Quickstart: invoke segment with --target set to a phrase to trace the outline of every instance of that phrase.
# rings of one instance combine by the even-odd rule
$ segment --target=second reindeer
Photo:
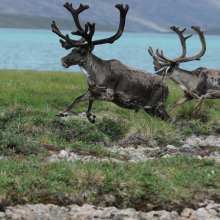
[[[133,68],[127,66],[117,60],[103,60],[97,57],[92,53],[94,46],[108,43],[112,43],[118,39],[122,35],[124,28],[126,15],[129,8],[128,4],[124,9],[123,5],[118,4],[115,6],[120,12],[120,21],[117,33],[111,37],[104,39],[92,41],[92,38],[95,31],[95,24],[90,24],[88,21],[84,30],[79,22],[78,15],[84,10],[89,8],[89,6],[81,4],[79,8],[75,10],[68,2],[63,5],[72,15],[78,30],[71,33],[82,37],[78,41],[70,39],[68,35],[63,36],[53,20],[52,27],[52,31],[62,38],[61,42],[62,46],[66,49],[74,48],[71,53],[61,59],[62,66],[66,68],[73,65],[79,65],[83,74],[85,75],[89,89],[85,93],[76,99],[74,101],[68,108],[58,113],[57,116],[67,116],[71,109],[80,102],[89,100],[89,106],[87,112],[87,117],[90,122],[95,123],[95,115],[91,112],[92,104],[95,100],[104,100],[110,102],[112,102],[121,107],[135,110],[136,112],[141,109],[145,110],[149,114],[153,116],[157,116],[164,120],[170,120],[171,118],[167,113],[165,107],[169,92],[168,87],[164,81],[163,78],[157,75]]]
[[[209,69],[201,67],[195,70],[191,71],[184,70],[179,68],[179,63],[187,62],[195,60],[199,60],[205,54],[206,48],[206,44],[204,36],[204,31],[199,27],[194,25],[190,27],[195,30],[199,36],[202,44],[202,50],[197,55],[190,57],[186,57],[186,39],[192,36],[192,34],[186,37],[183,36],[183,32],[187,29],[186,28],[180,31],[178,27],[172,26],[170,27],[173,31],[177,33],[180,38],[181,43],[183,48],[182,55],[178,58],[174,59],[170,59],[164,56],[162,49],[160,54],[157,48],[155,55],[151,47],[149,47],[149,52],[153,59],[154,67],[156,71],[162,68],[165,68],[161,71],[159,71],[155,74],[163,75],[165,79],[170,79],[184,90],[184,96],[177,101],[173,103],[168,112],[168,113],[175,107],[191,100],[195,99],[197,100],[192,116],[194,118],[196,117],[205,99],[220,99],[220,70]]]

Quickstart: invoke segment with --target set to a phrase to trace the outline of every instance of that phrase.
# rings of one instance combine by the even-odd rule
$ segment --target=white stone
[[[206,140],[208,142],[214,142],[214,139],[215,141],[217,137],[213,135],[211,135],[207,137]]]
[[[68,155],[67,151],[63,150],[61,150],[59,156],[60,158],[64,158],[69,156]]]
[[[175,146],[171,145],[167,145],[166,148],[171,149],[177,149]]]
[[[188,144],[185,144],[181,147],[184,148],[189,148],[192,147]]]

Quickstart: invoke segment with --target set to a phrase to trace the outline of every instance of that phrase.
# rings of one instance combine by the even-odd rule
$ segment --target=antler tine
[[[153,51],[152,47],[149,47],[148,50],[149,54],[152,56],[154,61],[153,62],[155,71],[157,71],[162,68],[166,66],[172,65],[172,63],[168,63],[163,61],[163,63],[160,63],[158,58],[160,57],[155,56],[154,52]]]
[[[196,31],[199,36],[200,40],[202,44],[202,48],[199,54],[196,55],[191,57],[186,58],[184,61],[185,62],[193,60],[200,60],[200,56],[201,57],[205,54],[206,48],[206,44],[204,34],[205,30],[201,30],[201,27],[193,25],[192,24],[191,28]]]
[[[64,39],[65,39],[65,36],[63,35],[62,34],[58,28],[54,20],[51,25],[52,29],[52,32],[56,33],[57,35]]]
[[[112,43],[119,38],[122,34],[124,29],[126,16],[128,9],[129,11],[129,7],[126,3],[125,9],[122,4],[116,4],[115,7],[119,9],[120,13],[120,22],[118,30],[116,34],[109,38],[93,41],[92,42],[91,40],[92,45],[97,45],[107,43]],[[89,43],[82,44],[78,43],[73,43],[72,45],[75,47],[85,47],[83,48],[90,46],[91,44]],[[93,37],[95,26],[95,24],[93,24],[93,27],[89,25],[90,29],[90,33],[89,36]],[[74,34],[82,36],[83,32],[76,31],[78,32],[72,32],[72,34]],[[89,22],[86,23],[89,24]]]
[[[192,36],[194,35],[192,34],[191,34],[185,37],[184,38],[183,33],[186,29],[185,27],[183,30],[179,30],[179,27],[173,26],[171,26],[170,29],[177,33],[177,34],[179,37],[181,42],[182,48],[183,51],[181,56],[173,60],[179,59],[182,58],[186,57],[185,56],[187,51],[186,48],[186,40]]]
[[[66,36],[63,35],[60,31],[55,22],[54,20],[51,25],[52,29],[52,33],[53,32],[59,36],[60,37],[64,39],[65,40],[66,40]],[[67,43],[67,40],[66,42],[61,39],[60,38],[60,43],[61,43],[63,48],[68,49],[72,48],[72,43],[76,43],[78,41],[72,40],[69,39],[69,42],[71,42],[71,44]]]
[[[176,63],[174,61],[170,59],[165,57],[163,54],[163,50],[162,49],[160,54],[159,49],[156,50],[157,59],[160,58],[159,60],[163,62],[167,62]]]
[[[172,63],[170,64],[178,62],[179,60],[185,57],[186,53],[186,40],[192,36],[194,34],[189,35],[185,37],[184,38],[183,34],[186,29],[187,28],[185,28],[181,30],[179,30],[179,27],[173,26],[171,26],[170,29],[177,33],[177,34],[179,37],[181,42],[182,48],[183,51],[181,56],[177,58],[173,59],[170,59],[166,57],[163,54],[163,53],[162,49],[160,54],[158,48],[156,51],[157,59],[164,63],[166,62],[167,63]]]
[[[52,24],[51,23],[52,31],[65,40],[64,42],[62,39],[60,41],[62,45],[65,49],[69,49],[75,46],[73,45],[77,43],[81,44],[86,41],[85,40],[83,37],[77,41],[75,40],[70,39],[68,35],[65,36],[61,33],[56,24],[54,20]],[[66,2],[63,6],[71,13],[77,28],[81,31],[84,31],[80,24],[79,19],[78,17],[80,13],[89,8],[89,6],[88,5],[84,5],[80,4],[79,8],[75,10],[70,3]],[[88,29],[87,30],[88,32]]]
[[[187,51],[186,48],[186,40],[192,36],[194,34],[187,35],[189,36],[184,37],[183,34],[186,29],[186,28],[179,30],[179,27],[173,26],[171,26],[170,29],[174,31],[179,37],[181,42],[182,48],[182,55],[179,57],[174,59],[170,59],[166,57],[163,55],[163,51],[161,49],[161,54],[157,48],[156,53],[157,56],[153,57],[154,58],[154,62],[157,62],[160,64],[158,65],[157,63],[157,71],[159,67],[160,68],[171,65],[178,62],[186,62],[183,60],[187,59],[185,57]],[[158,60],[156,61],[155,61],[155,57]],[[160,60],[163,63],[159,63]]]
[[[87,5],[82,5],[81,3],[78,9],[74,9],[70,3],[66,2],[63,6],[71,13],[77,28],[78,29],[82,31],[83,31],[83,29],[81,25],[80,24],[79,19],[78,17],[80,13],[89,8],[89,6]]]
[[[129,5],[126,4],[125,8],[124,9],[123,4],[116,4],[115,6],[118,10],[119,8],[120,14],[120,21],[117,33],[111,37],[104,39],[94,41],[93,44],[96,45],[108,43],[115,43],[113,42],[120,38],[124,30],[125,22],[127,13],[129,9]]]
[[[74,35],[76,35],[80,36],[85,39],[88,43],[89,44],[83,44],[85,47],[85,45],[89,46],[87,45],[92,45],[92,38],[94,34],[95,30],[95,23],[91,24],[88,21],[86,25],[85,23],[85,30],[81,31],[82,30],[78,30],[75,32],[70,32]],[[72,44],[75,46],[79,46],[82,44]],[[87,33],[88,31],[88,27],[90,31],[89,30],[89,34]]]

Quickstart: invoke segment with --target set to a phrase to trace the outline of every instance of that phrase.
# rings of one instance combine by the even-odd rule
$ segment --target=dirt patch
[[[38,202],[44,204],[44,205],[49,204],[53,204],[61,206],[66,206],[74,204],[81,206],[83,205],[83,200],[81,196],[73,194],[68,194],[58,193],[60,192],[56,193],[40,192],[42,193],[39,193],[38,197],[40,201]]]
[[[74,150],[74,154],[75,153],[78,155],[88,156],[92,156],[100,159],[113,158],[114,158],[118,160],[125,161],[127,161],[131,158],[127,156],[121,156],[120,158],[115,156],[112,154],[106,155],[105,153],[101,153],[93,151],[94,152],[89,152],[84,149],[80,146],[75,149],[77,150]]]
[[[143,147],[150,148],[148,147],[152,148],[157,147],[157,143],[153,138],[149,138],[147,139],[141,136],[139,135],[141,134],[133,134],[131,135],[120,141],[119,141],[117,145],[120,147],[127,148],[125,147],[132,146],[136,148],[139,144],[140,145]]]
[[[63,193],[61,192],[52,192],[54,193],[46,192],[41,192],[37,193],[33,192],[29,192],[28,199],[27,201],[27,198],[23,198],[15,191],[11,191],[4,199],[4,207],[9,206],[13,206],[18,205],[16,204],[23,205],[29,203],[38,204],[36,203],[41,203],[45,205],[48,204],[52,204],[62,206],[66,206],[74,204],[81,206],[83,205],[83,201],[81,196],[80,195]]]
[[[153,151],[146,151],[147,156],[150,157],[161,158],[165,156],[165,155],[174,156],[198,156],[205,157],[205,156],[209,157],[215,153],[220,153],[220,149],[219,147],[209,146],[191,146],[189,147],[180,148],[174,149],[168,149],[164,148],[159,150]]]
[[[65,147],[60,147],[53,145],[44,145],[40,147],[44,147],[46,150],[54,152],[60,152],[61,150],[65,150]]]

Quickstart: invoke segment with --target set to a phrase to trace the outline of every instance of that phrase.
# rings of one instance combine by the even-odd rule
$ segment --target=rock
[[[172,145],[167,145],[166,148],[176,150],[179,149],[174,146]]]
[[[196,157],[201,160],[203,158],[200,156]]]
[[[200,207],[204,207],[208,204],[204,203],[198,203],[198,206]]]
[[[169,158],[170,156],[171,155],[167,154],[162,157],[163,158]]]
[[[213,204],[216,203],[212,200],[207,200],[206,198],[205,202],[208,204]]]
[[[216,136],[212,135],[211,135],[206,138],[206,142],[213,142],[218,138]]]
[[[195,145],[185,144],[181,147],[184,148],[190,148]]]
[[[59,158],[63,158],[68,157],[68,152],[64,150],[61,150],[59,156]]]
[[[187,218],[190,217],[192,210],[193,209],[185,208],[181,213],[181,215],[179,216]]]
[[[212,209],[208,209],[208,213],[213,214],[211,215],[217,216],[217,214],[218,214],[216,210]],[[207,208],[206,207],[206,209],[207,209]]]
[[[220,213],[219,214],[220,204],[215,203],[211,200],[206,200],[202,205],[206,204],[208,206],[205,208],[200,208],[196,211],[192,209],[186,208],[182,211],[181,216],[175,211],[169,212],[164,210],[158,211],[151,211],[146,213],[130,208],[119,210],[117,208],[113,207],[104,208],[100,207],[96,207],[93,205],[85,204],[82,206],[74,205],[70,205],[67,207],[58,207],[60,206],[50,204],[46,205],[41,204],[31,205],[26,205],[22,206],[18,205],[13,207],[6,207],[6,213],[0,212],[0,219],[3,220],[9,219],[12,220],[25,220],[46,219],[50,220],[54,219],[59,220],[92,219],[98,219],[127,220],[146,219],[159,220],[168,220],[172,219],[185,220],[189,219],[196,220],[212,220],[219,219]],[[149,210],[153,208],[152,206]],[[151,206],[150,204],[147,205]]]
[[[101,212],[103,213],[101,213],[99,218],[101,219],[105,219],[110,218],[113,212],[117,212],[119,210],[117,208],[113,207],[110,207],[106,208],[106,209]]]
[[[0,212],[0,219],[4,218],[6,215],[4,212]]]
[[[149,146],[154,148],[157,147],[157,142],[153,139],[151,138],[148,140],[148,144]]]
[[[160,150],[160,147],[157,147],[153,148],[145,148],[145,151],[155,151]]]
[[[152,211],[154,207],[152,204],[147,204],[147,209],[148,211]]]
[[[176,211],[172,211],[170,214],[170,216],[173,220],[174,219],[179,217],[179,215]]]
[[[125,150],[130,151],[135,151],[135,148],[133,147],[127,147],[129,148],[125,148]]]
[[[117,211],[114,211],[112,214],[112,216],[121,217],[134,217],[136,212],[136,210],[132,208],[128,208],[126,209],[121,210]]]
[[[215,151],[213,154],[214,156],[220,159],[220,154]]]

